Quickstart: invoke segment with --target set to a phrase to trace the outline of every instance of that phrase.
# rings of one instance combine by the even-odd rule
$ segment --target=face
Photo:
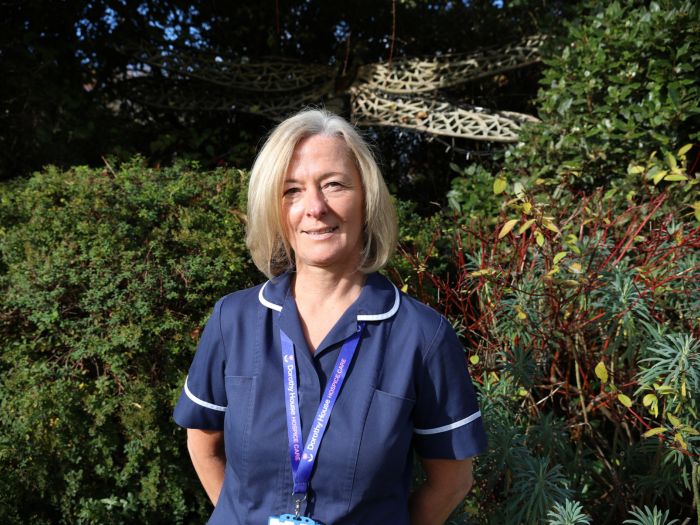
[[[282,215],[287,238],[294,251],[297,273],[311,267],[319,267],[342,272],[354,272],[360,261],[363,244],[363,190],[360,175],[344,141],[340,138],[315,135],[302,140],[295,149],[284,180],[282,204]]]

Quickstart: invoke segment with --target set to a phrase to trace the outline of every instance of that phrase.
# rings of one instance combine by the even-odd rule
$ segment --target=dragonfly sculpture
[[[443,90],[485,77],[528,66],[540,61],[540,48],[545,37],[533,36],[511,45],[495,49],[481,49],[469,54],[448,54],[427,58],[404,58],[387,63],[366,64],[358,68],[351,78],[331,66],[276,58],[258,61],[234,59],[193,49],[175,49],[166,53],[154,46],[121,47],[120,51],[129,55],[131,59],[161,73],[157,81],[151,74],[135,75],[125,80],[127,97],[134,102],[161,109],[208,111],[232,111],[256,114],[277,121],[308,105],[323,105],[337,112],[348,114],[356,125],[401,127],[439,136],[505,143],[517,141],[518,132],[523,123],[538,120],[532,116],[516,112],[490,110],[449,100],[443,94]]]

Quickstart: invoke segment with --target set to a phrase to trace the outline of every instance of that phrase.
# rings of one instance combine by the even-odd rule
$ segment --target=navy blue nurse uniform
[[[319,449],[303,514],[327,525],[409,524],[408,501],[411,479],[412,448],[423,458],[463,459],[477,455],[486,448],[486,438],[472,383],[467,372],[462,347],[448,321],[435,311],[403,293],[379,273],[368,275],[360,295],[312,354],[307,345],[290,288],[291,274],[284,274],[256,287],[232,293],[219,300],[203,332],[173,418],[182,427],[224,431],[226,458],[225,476],[221,495],[208,523],[213,525],[266,524],[269,516],[294,512],[293,486],[285,410],[285,384],[280,346],[280,328],[294,342],[302,432],[305,440],[344,340],[357,331],[359,321],[366,324]]]

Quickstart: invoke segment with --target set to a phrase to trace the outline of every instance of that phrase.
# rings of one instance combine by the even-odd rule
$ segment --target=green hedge
[[[0,523],[202,523],[207,507],[184,448],[184,433],[171,421],[171,412],[193,354],[199,332],[217,297],[260,279],[249,260],[244,243],[243,191],[246,173],[236,170],[198,171],[196,166],[183,164],[153,171],[137,160],[116,170],[79,168],[64,172],[51,168],[30,178],[0,187],[0,423]]]

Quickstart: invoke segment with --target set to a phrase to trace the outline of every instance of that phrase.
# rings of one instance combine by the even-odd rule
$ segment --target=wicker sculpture
[[[496,142],[515,142],[522,122],[537,120],[533,116],[505,111],[490,111],[469,105],[457,105],[441,98],[440,90],[484,77],[527,66],[539,61],[539,51],[543,38],[529,37],[518,44],[499,49],[484,49],[472,54],[445,55],[428,59],[401,59],[390,64],[371,64],[361,67],[349,87],[351,119],[359,125],[404,127],[435,135]],[[331,67],[278,59],[254,63],[229,61],[221,57],[188,49],[164,55],[157,48],[141,47],[119,49],[143,64],[166,72],[171,80],[166,91],[158,93],[147,76],[132,78],[125,82],[130,100],[162,109],[237,111],[258,114],[274,120],[281,120],[291,113],[311,104],[334,105],[346,91],[335,89],[340,83],[335,70]]]

